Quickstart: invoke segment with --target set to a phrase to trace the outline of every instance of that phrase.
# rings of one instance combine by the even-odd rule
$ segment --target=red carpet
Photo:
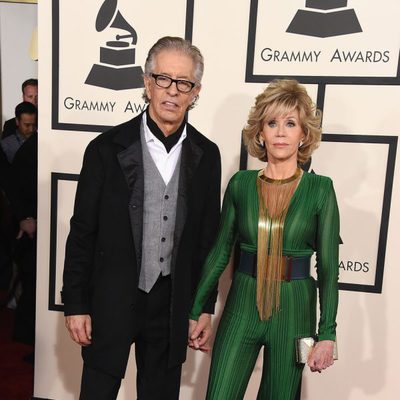
[[[14,320],[14,311],[1,306],[0,309],[0,400],[30,400],[33,395],[33,364],[23,361],[23,357],[32,353],[34,347],[27,345],[17,343],[12,340],[12,335]]]

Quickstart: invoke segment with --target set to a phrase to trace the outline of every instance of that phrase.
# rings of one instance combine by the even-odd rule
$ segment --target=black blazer
[[[1,137],[2,138],[4,138],[12,134],[15,134],[17,128],[16,121],[15,117],[5,121],[3,128],[3,131]]]
[[[10,168],[11,172],[9,185],[10,187],[9,200],[18,222],[28,217],[37,218],[37,189],[38,139],[38,133],[34,132],[21,146],[16,153]]]
[[[92,345],[83,348],[84,363],[115,376],[124,376],[134,329],[134,310],[141,262],[142,242],[142,224],[144,179],[140,133],[141,115],[100,135],[89,144],[85,153],[76,195],[74,211],[67,243],[62,296],[66,315],[90,314],[92,318]],[[171,267],[172,283],[170,365],[184,362],[186,354],[189,312],[200,275],[202,265],[215,238],[219,223],[221,162],[218,147],[187,123],[187,136],[182,145],[176,222]],[[213,312],[216,292],[203,311]]]

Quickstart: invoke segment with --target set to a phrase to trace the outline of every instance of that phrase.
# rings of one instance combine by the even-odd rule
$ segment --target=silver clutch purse
[[[315,339],[312,337],[305,337],[301,338],[297,338],[295,341],[296,355],[296,362],[302,364],[306,364],[309,356],[313,348],[315,343]],[[338,355],[337,346],[336,342],[334,342],[333,357],[334,361],[338,359]]]

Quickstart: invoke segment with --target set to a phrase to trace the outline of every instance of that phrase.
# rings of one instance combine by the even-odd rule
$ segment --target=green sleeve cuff
[[[319,334],[317,335],[318,341],[327,340],[336,341],[336,334],[332,333],[331,334],[327,333],[323,334]]]

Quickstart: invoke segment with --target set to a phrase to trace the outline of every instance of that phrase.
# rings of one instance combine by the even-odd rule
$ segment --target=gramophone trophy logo
[[[354,9],[347,8],[347,0],[306,0],[306,10],[298,10],[286,31],[285,32],[323,38],[363,32]]]
[[[100,46],[100,63],[93,65],[89,74],[86,79],[85,84],[116,90],[139,88],[143,87],[143,81],[142,77],[143,71],[140,66],[135,66],[135,46],[137,43],[137,34],[135,30],[125,19],[117,8],[117,4],[118,0],[105,0],[98,13],[96,21],[96,28],[97,32],[101,32],[107,28],[114,28],[125,31],[128,34],[116,34],[115,40],[107,41],[105,46]]]

